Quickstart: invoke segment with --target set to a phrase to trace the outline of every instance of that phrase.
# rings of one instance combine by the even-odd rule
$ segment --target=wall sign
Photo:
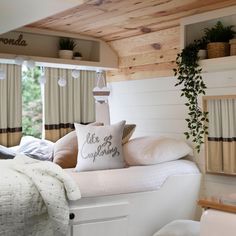
[[[8,44],[9,45],[18,46],[22,46],[24,47],[28,45],[24,39],[23,40],[23,35],[21,34],[17,37],[19,38],[13,39],[15,38],[0,38],[0,43],[2,43],[6,45]]]

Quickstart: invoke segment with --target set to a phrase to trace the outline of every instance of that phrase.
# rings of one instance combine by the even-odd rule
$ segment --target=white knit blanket
[[[69,211],[68,200],[77,200],[81,197],[79,189],[73,179],[58,166],[50,162],[44,161],[38,161],[27,157],[23,155],[18,155],[12,160],[0,160],[0,236],[37,236],[66,235],[68,231],[69,221]]]

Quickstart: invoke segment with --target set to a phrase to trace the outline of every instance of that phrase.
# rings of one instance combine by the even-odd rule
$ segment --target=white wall
[[[134,135],[135,137],[149,135],[163,135],[183,139],[184,137],[183,132],[186,131],[186,124],[185,120],[187,113],[185,105],[186,100],[180,97],[180,92],[179,88],[174,86],[176,79],[172,77],[166,77],[162,78],[119,82],[110,83],[111,93],[109,100],[110,108],[110,112],[111,124],[123,119],[127,121],[127,123],[134,123],[138,125]],[[219,72],[204,74],[204,79],[208,88],[206,95],[217,95],[236,94],[236,70],[232,71]],[[205,177],[205,195],[212,195],[222,193],[236,192],[236,182],[234,177],[230,177],[207,175]],[[195,158],[199,162],[202,169],[204,169],[204,150],[202,150],[200,157]],[[200,104],[202,101],[200,98]]]

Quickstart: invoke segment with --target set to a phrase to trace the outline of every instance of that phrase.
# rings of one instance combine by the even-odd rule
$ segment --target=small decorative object
[[[236,32],[232,30],[233,26],[234,25],[228,26],[223,26],[223,25],[221,21],[218,21],[216,25],[213,27],[209,29],[210,28],[205,28],[204,32],[205,30],[206,37],[209,42],[207,46],[208,54],[208,58],[213,58],[229,56],[230,55],[230,51],[229,40],[233,38]]]
[[[67,84],[66,80],[66,78],[65,80],[62,76],[60,79],[59,77],[58,84],[61,88],[62,87],[66,86],[66,82]]]
[[[75,69],[73,70],[72,70],[71,74],[73,78],[78,79],[80,76],[80,71]]]
[[[15,64],[18,65],[23,65],[24,62],[24,58],[23,58],[19,56],[18,55],[15,59]]]
[[[61,38],[59,42],[59,58],[66,59],[72,59],[73,57],[73,50],[76,46],[76,44],[73,39],[67,38]]]
[[[236,39],[232,39],[228,42],[230,42],[230,54],[231,56],[236,55]]]
[[[207,133],[208,126],[207,128],[206,121],[208,123],[207,112],[203,112],[198,103],[198,99],[200,95],[205,95],[206,86],[202,78],[201,73],[202,69],[200,68],[198,63],[199,59],[198,55],[199,47],[199,42],[198,40],[184,48],[181,53],[178,54],[176,60],[177,67],[174,71],[175,76],[178,76],[176,86],[182,85],[183,86],[181,90],[181,96],[184,96],[189,101],[184,104],[188,107],[188,118],[186,118],[187,124],[189,131],[184,133],[187,139],[191,137],[194,144],[195,144],[195,148],[197,152],[200,152],[200,148],[203,143],[204,138],[204,134],[208,134]]]
[[[73,59],[78,60],[82,60],[82,54],[79,52],[74,52],[73,57]]]
[[[96,79],[97,83],[95,88],[93,90],[93,95],[97,103],[103,103],[107,101],[110,94],[110,90],[107,86],[106,88],[106,84],[104,76],[104,72],[102,71],[97,71],[96,74],[97,78]]]
[[[6,78],[6,74],[4,70],[2,69],[0,69],[0,80],[4,80]]]
[[[31,60],[28,60],[27,62],[27,66],[29,69],[33,69],[36,65],[35,61]]]

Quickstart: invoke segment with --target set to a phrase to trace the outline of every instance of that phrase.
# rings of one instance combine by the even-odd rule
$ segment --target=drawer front
[[[70,208],[70,215],[71,215],[70,219],[70,223],[71,225],[85,223],[93,221],[100,221],[112,219],[125,217],[129,215],[129,207],[130,207],[128,202],[109,202],[107,203],[99,204],[93,205],[95,204],[84,205],[80,205],[76,207],[72,208]]]
[[[72,228],[72,236],[127,236],[127,233],[128,221],[127,217],[124,217],[116,219],[103,221],[87,223],[83,223],[78,225],[73,225]]]

